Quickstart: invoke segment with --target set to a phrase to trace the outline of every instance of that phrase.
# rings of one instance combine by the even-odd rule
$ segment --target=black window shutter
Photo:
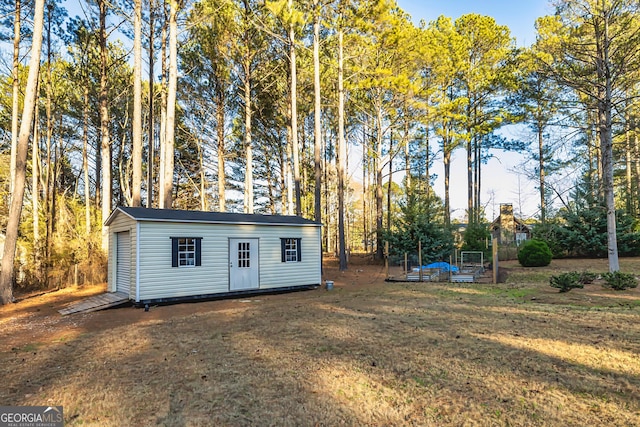
[[[299,238],[296,239],[297,255],[297,261],[300,262],[302,261],[301,256],[301,239]]]
[[[172,243],[172,267],[178,267],[178,238],[171,237]]]
[[[201,242],[202,238],[196,238],[195,241],[195,265],[197,266],[201,266]]]
[[[281,239],[281,262],[286,262],[286,239],[282,238]]]

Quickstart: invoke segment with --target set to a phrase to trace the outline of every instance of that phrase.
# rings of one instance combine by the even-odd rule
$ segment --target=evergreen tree
[[[422,263],[426,264],[437,261],[448,260],[453,250],[453,239],[451,231],[444,223],[444,215],[442,202],[439,198],[416,191],[407,191],[404,199],[399,202],[400,214],[394,221],[394,226],[392,230],[385,231],[383,235],[385,241],[389,242],[390,248],[390,255],[403,257],[405,253],[412,254],[417,254],[420,242],[422,253]],[[419,180],[412,180],[417,186]]]

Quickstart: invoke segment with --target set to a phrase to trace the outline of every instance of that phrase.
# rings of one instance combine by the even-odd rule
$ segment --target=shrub
[[[584,272],[579,273],[579,282],[583,284],[591,284],[597,278],[597,274],[587,271],[582,271]]]
[[[536,239],[532,239],[523,243],[518,253],[518,261],[522,266],[529,267],[546,266],[550,264],[552,257],[551,251],[545,241]]]
[[[581,280],[581,274],[575,271],[573,272],[563,273],[559,275],[550,277],[550,286],[555,288],[559,288],[560,293],[567,292],[575,288],[583,288],[584,286]]]
[[[612,289],[617,290],[625,290],[629,288],[635,288],[638,286],[638,282],[634,275],[627,273],[623,273],[619,271],[616,271],[612,273],[604,273],[602,278],[606,281],[603,283],[603,287]]]

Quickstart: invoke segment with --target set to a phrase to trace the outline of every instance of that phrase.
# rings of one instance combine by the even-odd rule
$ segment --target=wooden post
[[[384,255],[385,263],[385,267],[386,277],[388,280],[389,276],[389,265],[388,261],[389,253],[389,243],[387,240],[385,243],[385,257]]]
[[[419,281],[422,282],[423,280],[422,258],[422,252],[421,245],[421,241],[419,241],[418,244],[418,252],[419,272]]]
[[[74,264],[74,286],[77,287],[78,285],[78,263]]]
[[[493,279],[493,283],[496,284],[498,283],[498,243],[496,238],[492,239],[492,253]]]
[[[408,255],[405,251],[404,258],[404,271],[405,275],[408,275]]]

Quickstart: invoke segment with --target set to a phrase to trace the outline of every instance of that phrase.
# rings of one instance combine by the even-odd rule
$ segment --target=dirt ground
[[[48,343],[55,342],[66,336],[73,336],[107,330],[116,327],[140,323],[162,321],[173,318],[179,318],[201,312],[207,312],[214,309],[224,311],[237,305],[238,299],[228,299],[161,305],[156,305],[146,312],[142,309],[126,306],[103,310],[99,312],[63,316],[57,311],[75,302],[106,291],[106,284],[70,287],[54,291],[22,295],[15,295],[17,303],[0,307],[0,352],[13,348],[19,348],[30,343]],[[367,258],[355,258],[349,269],[342,272],[338,271],[335,260],[330,259],[324,270],[325,279],[334,280],[336,288],[347,286],[357,289],[367,286],[381,286],[386,278],[386,269],[380,265],[371,265]],[[295,299],[299,295],[295,292],[290,294],[262,295],[258,298],[269,300]]]
[[[503,285],[386,283],[386,269],[354,256],[347,271],[339,272],[335,260],[327,260],[323,277],[336,283],[333,292],[325,289],[222,300],[154,306],[147,312],[130,306],[62,317],[57,311],[75,301],[105,291],[105,285],[65,289],[19,299],[17,303],[0,307],[0,401],[6,405],[64,405],[67,425],[479,425],[593,425],[640,426],[640,288],[619,292],[603,289],[598,282],[562,295],[548,285],[548,276],[566,271],[605,272],[607,260],[555,260],[545,269],[526,269],[513,262],[501,263],[507,278]],[[640,273],[640,258],[620,260],[622,271]],[[401,274],[397,266],[390,273]]]

